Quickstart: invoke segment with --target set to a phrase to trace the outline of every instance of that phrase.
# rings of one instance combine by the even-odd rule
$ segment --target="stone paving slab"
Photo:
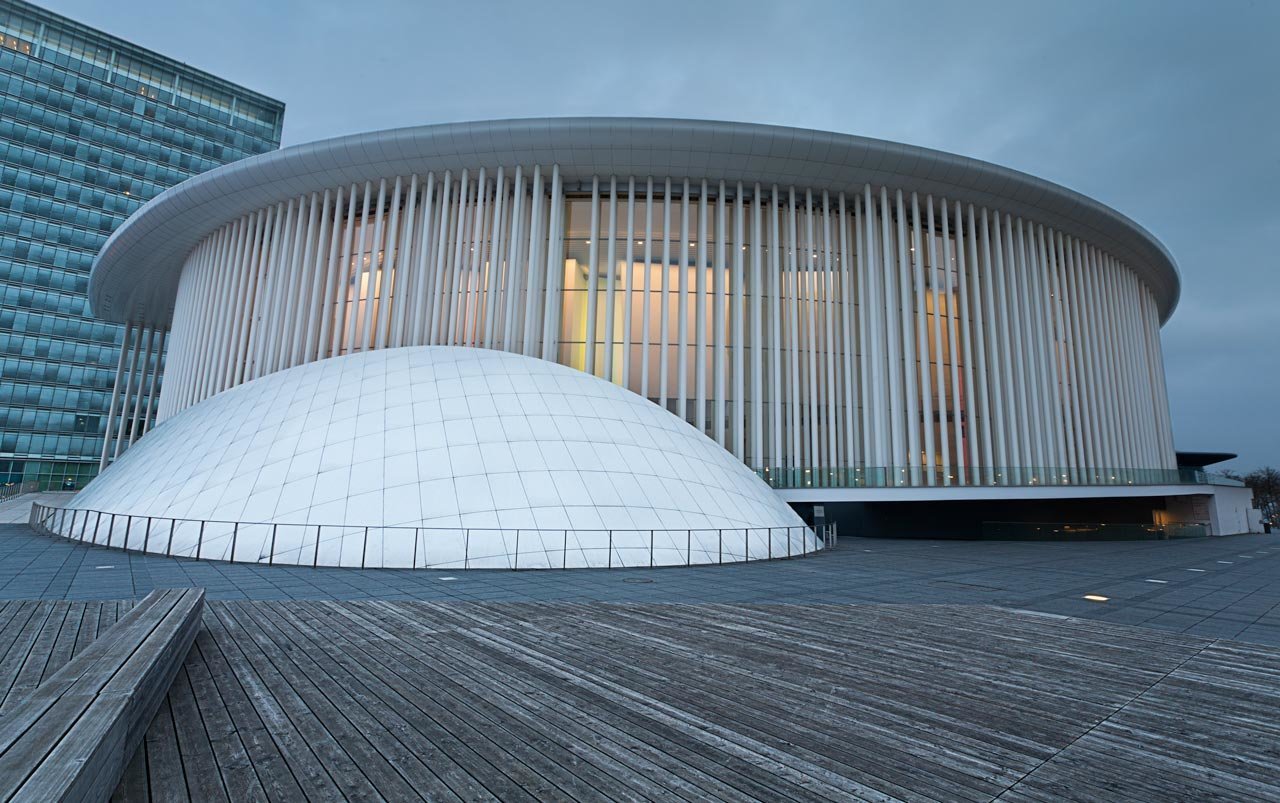
[[[793,560],[687,568],[542,571],[365,570],[232,564],[125,552],[35,534],[25,525],[0,525],[0,599],[139,599],[155,588],[204,586],[210,600],[253,599],[399,599],[481,601],[731,602],[836,603],[867,602],[993,604],[1280,646],[1280,537],[1274,535],[1131,542],[1015,542],[845,538],[830,552]],[[1086,601],[1085,594],[1107,597],[1105,602]]]

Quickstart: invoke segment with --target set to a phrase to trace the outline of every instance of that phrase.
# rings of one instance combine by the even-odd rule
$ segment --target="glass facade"
[[[76,489],[97,473],[124,327],[93,320],[85,294],[92,260],[112,231],[143,203],[174,184],[213,167],[278,147],[285,105],[25,3],[0,0],[0,483],[37,480],[43,488]]]

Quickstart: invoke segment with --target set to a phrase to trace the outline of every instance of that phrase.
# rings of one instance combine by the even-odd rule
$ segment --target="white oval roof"
[[[369,351],[315,362],[268,375],[207,399],[159,425],[76,496],[67,507],[158,518],[359,527],[485,528],[513,532],[519,528],[602,532],[607,529],[681,531],[688,529],[802,527],[804,522],[743,463],[687,423],[634,393],[588,374],[539,359],[490,350],[428,346]],[[243,539],[264,539],[269,529],[241,530],[237,556],[268,548]]]
[[[1042,179],[982,161],[938,151],[850,135],[754,124],[645,118],[553,118],[443,124],[364,133],[287,148],[237,161],[184,181],[145,204],[110,236],[90,272],[89,295],[94,314],[110,321],[169,325],[180,269],[188,253],[203,237],[230,220],[278,201],[356,181],[435,170],[557,163],[567,182],[601,175],[697,177],[857,192],[867,183],[930,193],[1023,216],[1085,239],[1128,264],[1152,289],[1164,321],[1176,306],[1181,287],[1174,259],[1155,237],[1128,217],[1084,195]]]

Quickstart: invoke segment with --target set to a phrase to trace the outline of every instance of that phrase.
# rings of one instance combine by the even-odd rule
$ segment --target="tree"
[[[1280,514],[1280,470],[1268,466],[1252,471],[1240,479],[1253,491],[1254,503],[1261,512],[1264,520],[1275,521]]]

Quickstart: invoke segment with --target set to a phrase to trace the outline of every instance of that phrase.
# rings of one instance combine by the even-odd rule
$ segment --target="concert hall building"
[[[168,344],[155,428],[74,500],[72,508],[130,517],[253,525],[254,559],[320,562],[322,535],[291,534],[293,557],[257,545],[281,527],[410,528],[439,528],[500,533],[535,531],[545,553],[555,532],[660,531],[639,539],[674,563],[716,560],[705,532],[737,532],[733,560],[807,551],[820,543],[794,514],[840,523],[842,533],[1015,537],[1193,525],[1228,533],[1250,528],[1248,492],[1178,464],[1167,399],[1159,329],[1176,307],[1181,286],[1174,259],[1154,236],[1122,213],[1062,186],[972,158],[855,136],[749,124],[653,119],[569,118],[432,125],[348,136],[251,157],[185,181],[142,207],[105,244],[92,270],[89,291],[95,314],[148,337],[163,331]],[[608,547],[577,565],[637,561]],[[132,358],[124,354],[115,391],[128,396]],[[752,532],[771,528],[792,533],[751,544]]]

